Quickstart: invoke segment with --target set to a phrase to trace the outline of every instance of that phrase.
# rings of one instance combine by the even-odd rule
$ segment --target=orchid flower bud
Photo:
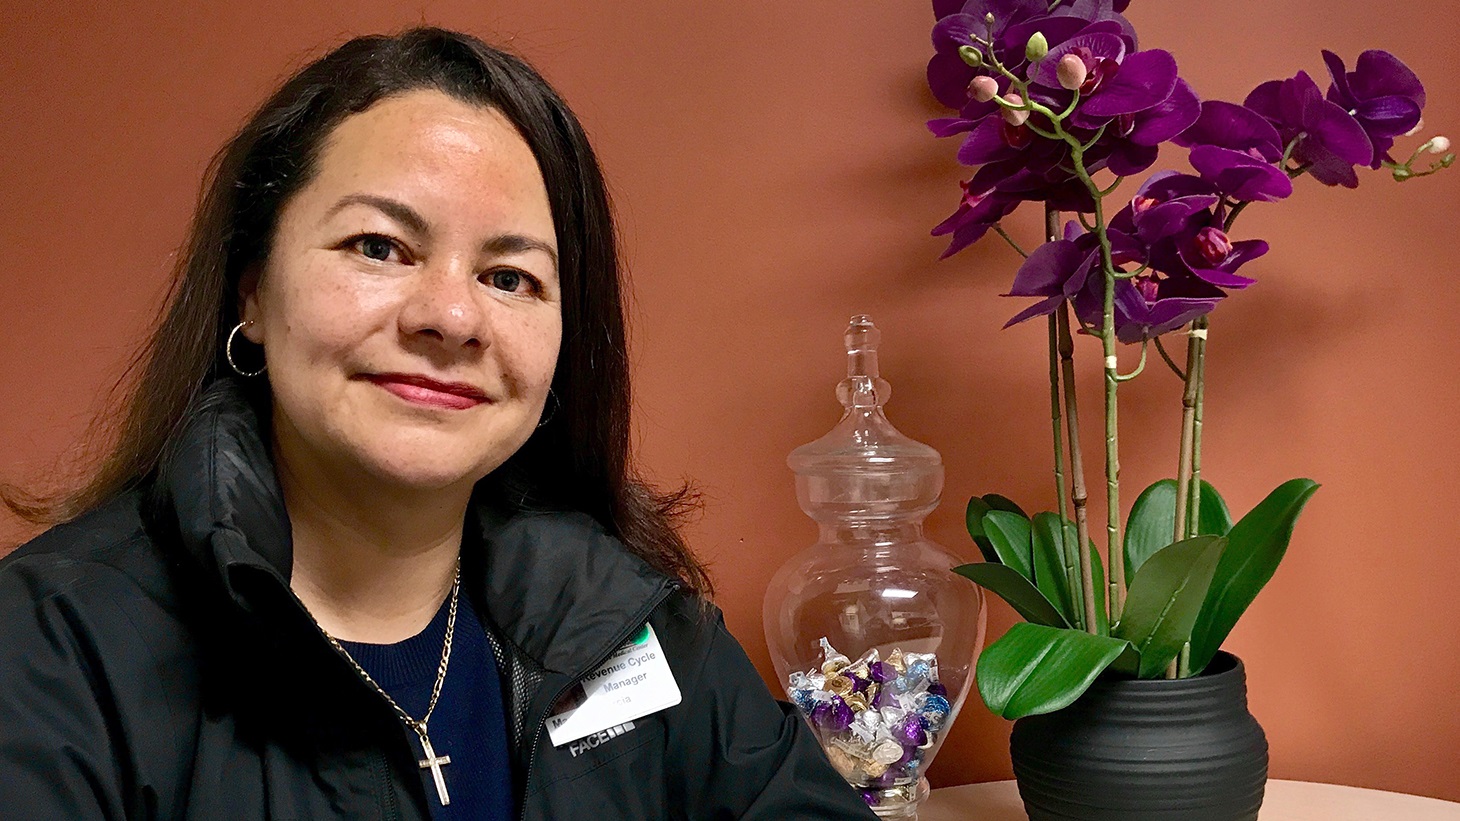
[[[1026,58],[1031,62],[1037,62],[1047,55],[1049,50],[1049,46],[1046,36],[1041,32],[1035,32],[1029,39],[1026,45],[1025,54]]]
[[[969,83],[968,88],[969,95],[975,100],[982,103],[988,102],[998,95],[998,87],[996,81],[991,77],[982,75],[976,77]]]
[[[994,25],[996,18],[992,12],[988,12],[984,17],[984,22],[988,25]]]
[[[1194,239],[1195,246],[1202,258],[1212,265],[1218,265],[1225,261],[1233,251],[1233,245],[1228,236],[1221,229],[1208,226],[1198,231]]]
[[[1134,215],[1140,215],[1144,213],[1160,203],[1159,199],[1143,196],[1137,196],[1133,198],[1131,205]]]
[[[969,66],[975,68],[980,68],[983,64],[983,60],[981,54],[978,49],[970,45],[964,45],[959,47],[958,52],[960,58]]]
[[[1141,276],[1134,279],[1133,284],[1137,291],[1148,303],[1155,302],[1159,297],[1159,288],[1160,284],[1158,280],[1155,276]]]
[[[1003,108],[1002,115],[1005,121],[1014,126],[1022,126],[1028,119],[1029,115],[1028,111]],[[1026,103],[1017,93],[1009,92],[1003,96],[1003,100],[1013,106],[1022,106]]]
[[[1077,54],[1067,53],[1059,61],[1056,72],[1060,86],[1068,90],[1078,90],[1085,82],[1088,77],[1088,70],[1084,62]]]
[[[1451,149],[1451,141],[1446,137],[1442,135],[1437,135],[1426,143],[1425,149],[1432,154],[1443,154],[1447,152]]]

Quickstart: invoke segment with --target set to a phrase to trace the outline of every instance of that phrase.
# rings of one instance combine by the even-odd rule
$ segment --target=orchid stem
[[[1223,232],[1230,232],[1233,225],[1236,219],[1241,213],[1252,201],[1239,201],[1233,208],[1224,222],[1223,227]]]
[[[1195,536],[1199,530],[1201,494],[1201,450],[1205,371],[1205,355],[1207,343],[1208,317],[1202,316],[1193,321],[1193,340],[1196,344],[1194,368],[1195,397],[1191,457],[1191,480],[1190,497],[1188,506],[1186,534],[1188,538]]]
[[[1098,627],[1095,610],[1096,598],[1093,582],[1093,570],[1091,558],[1088,516],[1088,496],[1085,479],[1081,441],[1079,435],[1078,409],[1073,358],[1073,340],[1070,329],[1068,305],[1062,303],[1056,312],[1059,334],[1059,349],[1062,369],[1066,424],[1068,433],[1071,481],[1077,546],[1080,562],[1081,588],[1084,598],[1086,629],[1094,633]]]
[[[1114,303],[1116,276],[1113,254],[1104,216],[1101,190],[1091,177],[1084,163],[1084,148],[1078,139],[1064,131],[1059,121],[1054,121],[1055,127],[1069,145],[1077,173],[1093,199],[1095,232],[1100,245],[1104,285],[1101,334],[1105,383],[1105,432],[1107,519],[1107,560],[1110,572],[1109,620],[1113,624],[1117,623],[1123,610],[1126,588],[1124,552],[1121,539],[1119,492],[1118,390],[1120,382],[1117,369]]]
[[[1064,471],[1064,449],[1063,442],[1060,379],[1059,322],[1052,312],[1048,318],[1051,409],[1054,449],[1054,469],[1060,526],[1060,548],[1067,571],[1067,581],[1072,591],[1079,589],[1080,579],[1074,575],[1071,559],[1073,547],[1070,543],[1065,522],[1070,521]],[[1055,241],[1060,227],[1058,210],[1046,205],[1046,241]],[[1086,619],[1079,627],[1095,632],[1092,620]],[[1083,614],[1084,607],[1076,609]]]
[[[1051,313],[1048,317],[1049,370],[1051,399],[1051,415],[1054,449],[1054,460],[1053,464],[1059,515],[1062,522],[1068,519],[1068,504],[1064,471],[1064,454],[1059,367],[1058,323],[1055,315]],[[1068,557],[1070,548],[1065,537],[1065,530],[1062,524],[1060,533],[1061,539],[1060,545],[1063,556]],[[1070,588],[1074,589],[1073,579]]]
[[[1139,376],[1143,371],[1147,362],[1148,340],[1143,339],[1142,343],[1140,360],[1136,368],[1131,372],[1127,374],[1118,374],[1116,378],[1121,382],[1129,381]]]
[[[1186,375],[1181,368],[1177,365],[1169,354],[1165,349],[1161,341],[1161,337],[1157,336],[1154,340],[1157,349],[1160,355],[1176,376],[1185,383]]]
[[[1024,250],[1006,231],[1000,223],[996,223],[992,226],[996,233],[1002,237],[1012,248],[1016,252],[1022,257],[1026,259],[1029,257],[1029,253]]]
[[[1182,400],[1182,424],[1179,450],[1174,515],[1172,529],[1172,542],[1180,541],[1185,538],[1189,529],[1188,518],[1188,505],[1192,480],[1192,457],[1194,445],[1195,415],[1198,389],[1197,382],[1198,340],[1197,335],[1188,331],[1187,339],[1186,376]],[[1190,330],[1196,329],[1194,321]]]

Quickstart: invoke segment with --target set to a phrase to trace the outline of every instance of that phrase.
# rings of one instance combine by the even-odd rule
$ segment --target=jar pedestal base
[[[876,803],[869,802],[870,808],[877,817],[884,819],[895,819],[899,821],[916,821],[918,807],[929,797],[930,789],[927,778],[920,778],[913,784],[882,789],[868,788],[863,790],[864,796],[874,797]]]

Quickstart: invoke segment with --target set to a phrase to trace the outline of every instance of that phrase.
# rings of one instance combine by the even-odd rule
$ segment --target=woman
[[[555,93],[526,64],[458,33],[424,29],[351,41],[288,80],[217,157],[196,217],[170,308],[145,353],[115,451],[75,497],[27,513],[63,522],[0,562],[0,788],[6,818],[768,818],[869,816],[793,712],[774,701],[710,604],[707,575],[670,526],[679,498],[659,498],[633,479],[628,462],[628,377],[613,228],[602,177],[580,125]],[[632,697],[593,700],[612,686]]]

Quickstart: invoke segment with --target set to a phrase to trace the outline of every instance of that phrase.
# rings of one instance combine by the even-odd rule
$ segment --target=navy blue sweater
[[[428,724],[428,734],[437,756],[449,756],[452,762],[441,767],[451,803],[441,806],[430,768],[420,770],[434,821],[510,821],[515,817],[504,707],[497,668],[480,621],[467,596],[461,594],[447,673],[438,702]],[[449,598],[426,628],[416,636],[391,645],[340,642],[380,686],[414,719],[425,715],[437,674],[448,621]],[[424,757],[418,741],[414,747],[418,756]]]

